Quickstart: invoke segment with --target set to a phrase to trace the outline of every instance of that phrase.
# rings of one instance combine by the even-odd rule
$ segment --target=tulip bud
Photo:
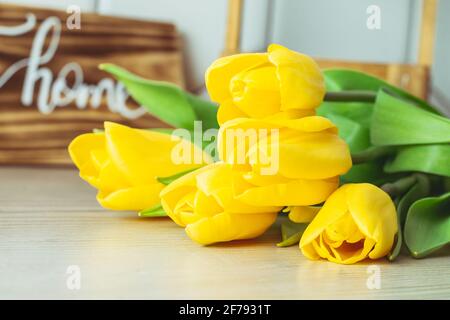
[[[305,256],[314,260],[321,258],[334,262],[344,264],[352,264],[367,258],[376,259],[386,256],[393,246],[395,235],[398,230],[396,209],[389,195],[379,188],[371,184],[364,183],[360,184],[348,184],[341,187],[330,196],[322,208],[305,230],[300,241],[300,249]]]
[[[240,54],[217,59],[206,71],[206,85],[212,100],[220,104],[218,115],[219,125],[229,120],[245,117],[259,119],[276,115],[280,113],[296,111],[298,117],[303,116],[313,115],[315,110],[321,103],[325,94],[325,88],[323,76],[318,66],[313,59],[306,55],[292,51],[282,46],[273,44],[268,47],[268,53]]]
[[[265,232],[274,222],[281,207],[269,206],[264,207],[248,205],[237,198],[234,192],[234,188],[245,189],[248,185],[239,172],[232,170],[231,166],[223,163],[217,162],[190,173],[176,180],[166,187],[160,194],[162,206],[168,215],[179,225],[186,228],[186,232],[191,239],[203,245],[226,241],[255,238]]]
[[[80,171],[80,177],[99,190],[97,197],[98,202],[105,208],[116,210],[143,210],[159,204],[159,194],[165,185],[157,181],[158,177],[170,176],[182,172],[200,167],[210,161],[209,156],[205,154],[198,148],[189,142],[175,136],[148,130],[133,129],[117,123],[105,122],[105,133],[91,133],[80,135],[73,140],[68,148],[72,160]],[[191,159],[202,159],[203,163],[175,163],[172,158],[172,151],[179,143],[188,144],[193,155]]]

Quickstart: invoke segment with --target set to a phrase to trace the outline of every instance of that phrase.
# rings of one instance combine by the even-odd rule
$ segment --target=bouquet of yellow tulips
[[[171,84],[143,79],[116,66],[105,64],[100,68],[112,74],[126,86],[131,96],[152,114],[176,129],[135,129],[114,123],[105,123],[104,129],[76,137],[69,147],[69,152],[83,179],[98,189],[97,199],[102,206],[109,209],[138,211],[141,217],[167,216],[184,229],[191,239],[202,245],[259,237],[280,217],[282,221],[280,247],[298,245],[303,255],[310,259],[326,259],[335,263],[351,264],[366,259],[376,259],[387,256],[392,262],[404,246],[415,258],[424,256],[450,243],[450,121],[425,102],[381,80],[362,73],[349,70],[320,70],[314,59],[273,43],[265,53],[239,54],[218,59],[206,71],[206,86],[212,102],[192,95]]]

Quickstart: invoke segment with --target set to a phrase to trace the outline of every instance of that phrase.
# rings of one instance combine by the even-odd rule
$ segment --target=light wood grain
[[[381,289],[369,290],[366,285],[368,264],[345,266],[324,262],[313,262],[303,258],[297,247],[277,248],[274,244],[280,239],[277,225],[259,239],[206,247],[202,247],[189,240],[183,230],[167,219],[140,219],[133,213],[102,210],[95,201],[95,190],[79,179],[75,170],[34,168],[0,167],[0,298],[51,298],[74,299],[88,298],[123,299],[135,298],[166,299],[309,299],[317,298],[334,299],[406,299],[450,299],[450,271],[448,254],[422,260],[415,260],[403,255],[395,264],[382,260],[375,262],[381,272]],[[66,288],[66,270],[72,264],[81,268],[81,289],[72,291]]]

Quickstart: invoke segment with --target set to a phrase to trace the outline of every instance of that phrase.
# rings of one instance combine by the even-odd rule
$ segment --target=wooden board
[[[119,65],[146,78],[168,81],[184,86],[180,37],[174,25],[170,24],[116,18],[80,12],[80,30],[67,22],[73,13],[7,5],[0,5],[0,164],[70,164],[66,149],[68,144],[76,135],[102,127],[103,120],[115,121],[138,127],[161,127],[166,126],[158,120],[144,113],[142,108],[126,98],[124,88],[108,75],[98,69],[98,64],[109,62]],[[70,89],[62,91],[57,89],[61,86]],[[64,102],[57,96],[68,98]],[[75,81],[75,73],[79,81]]]
[[[429,67],[425,65],[399,64],[391,64],[369,63],[336,60],[316,59],[320,67],[324,69],[329,68],[341,68],[352,69],[368,73],[379,78],[383,79],[392,84],[402,88],[414,95],[423,99],[427,99],[429,88]]]
[[[95,199],[96,190],[80,179],[76,170],[56,168],[28,168],[2,167],[0,173],[0,299],[316,299],[450,299],[450,286],[449,249],[425,259],[414,259],[404,254],[392,264],[383,259],[373,262],[364,262],[354,265],[339,265],[324,261],[308,261],[300,252],[298,246],[280,248],[275,245],[280,239],[280,226],[276,225],[260,238],[256,239],[203,247],[190,240],[184,230],[166,218],[144,219],[131,212],[114,212],[101,209]],[[69,266],[78,266],[81,274],[80,290],[70,290],[67,285]],[[367,283],[372,283],[376,271],[379,276],[380,288],[368,287]]]

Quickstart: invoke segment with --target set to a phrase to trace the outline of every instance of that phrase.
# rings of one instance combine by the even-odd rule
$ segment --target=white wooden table
[[[381,289],[369,289],[367,285],[371,263],[345,266],[324,262],[311,262],[303,257],[296,246],[288,248],[278,248],[274,245],[279,239],[279,228],[275,227],[260,239],[208,247],[202,247],[189,240],[183,230],[167,219],[141,219],[133,213],[112,212],[101,209],[95,199],[95,191],[81,180],[74,169],[0,167],[0,298],[121,299],[294,299],[329,298],[333,299],[354,298],[384,299],[405,298],[450,298],[450,255],[448,251],[429,259],[417,260],[404,256],[394,263],[388,263],[383,260],[377,262],[381,283]],[[80,290],[70,290],[67,285],[67,268],[74,265],[81,273]]]

